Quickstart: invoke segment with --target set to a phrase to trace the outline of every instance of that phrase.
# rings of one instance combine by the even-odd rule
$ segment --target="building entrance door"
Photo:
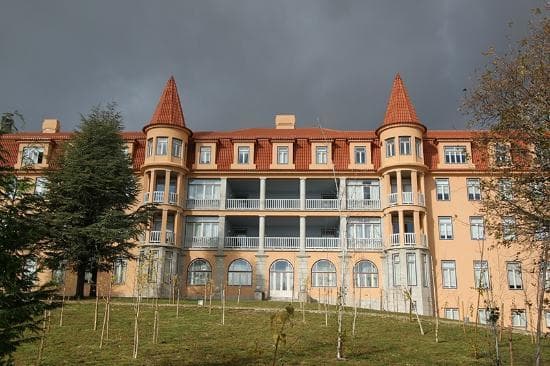
[[[288,261],[284,260],[277,260],[271,265],[270,272],[270,298],[291,298],[293,295],[293,267]]]

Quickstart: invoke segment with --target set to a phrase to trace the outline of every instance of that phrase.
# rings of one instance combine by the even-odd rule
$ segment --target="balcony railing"
[[[331,237],[309,237],[307,238],[306,239],[306,249],[338,249],[340,240],[339,238]]]
[[[404,233],[404,245],[416,245],[416,234],[414,233]]]
[[[166,231],[166,243],[170,244],[174,244],[175,239],[175,235],[173,231]]]
[[[337,210],[338,208],[338,199],[306,199],[306,209],[315,210]]]
[[[393,205],[397,205],[398,197],[398,193],[392,193],[388,195],[388,204],[389,206]]]
[[[219,239],[218,237],[186,237],[184,243],[184,247],[189,248],[216,248],[218,247]]]
[[[381,238],[348,238],[347,243],[349,250],[375,250],[382,249],[383,247]]]
[[[259,244],[259,237],[225,237],[224,242],[224,248],[230,248],[251,249],[258,248]]]
[[[149,192],[145,192],[143,198],[143,202],[146,203],[144,204],[149,203],[149,199],[150,195]]]
[[[218,199],[187,199],[186,208],[189,209],[219,209],[220,205],[220,200]]]
[[[376,210],[380,209],[380,200],[371,199],[355,200],[349,199],[351,200],[347,200],[347,209],[350,210]]]
[[[156,203],[160,203],[164,202],[164,191],[154,191],[153,194],[153,202]]]
[[[150,243],[160,243],[161,231],[150,231],[149,240]]]
[[[226,209],[239,210],[255,210],[259,209],[260,205],[260,200],[258,199],[227,199],[226,202]]]
[[[169,192],[169,204],[174,204],[174,205],[178,203],[178,194],[175,192]]]
[[[300,209],[300,199],[266,199],[265,202],[265,208],[268,209],[278,210],[295,209]]]
[[[286,250],[299,249],[299,237],[266,237],[265,240],[265,249]]]
[[[424,194],[419,192],[418,195],[418,205],[423,206],[425,206],[425,196]]]
[[[398,246],[400,243],[400,234],[398,233],[393,233],[395,234],[391,234],[390,239],[390,244],[393,246]]]
[[[413,192],[402,192],[402,204],[413,204]]]

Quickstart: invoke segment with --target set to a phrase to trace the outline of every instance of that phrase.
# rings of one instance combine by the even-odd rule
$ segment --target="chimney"
[[[60,130],[60,121],[57,119],[44,119],[42,123],[42,133],[58,133]]]
[[[276,129],[295,129],[295,115],[293,114],[277,114],[275,117],[275,123]]]

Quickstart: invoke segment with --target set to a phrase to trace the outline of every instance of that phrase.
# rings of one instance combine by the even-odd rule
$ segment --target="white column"
[[[404,214],[402,210],[398,211],[398,216],[399,234],[399,243],[401,246],[404,242]]]
[[[170,180],[171,174],[170,170],[165,170],[165,178],[164,197],[163,202],[165,203],[169,202],[169,195],[170,189],[169,191],[170,185]]]
[[[266,189],[266,178],[260,178],[260,210],[264,210],[265,208]]]
[[[340,219],[340,227],[339,231],[340,244],[340,248],[342,248],[342,246],[347,245],[347,217],[345,216],[341,216]]]
[[[299,241],[299,248],[301,254],[305,253],[306,249],[306,218],[304,217],[300,217],[299,220],[300,226],[299,230],[300,234]]]
[[[398,197],[397,200],[397,204],[402,204],[402,179],[401,172],[399,169],[396,173],[397,179],[397,193]]]
[[[300,210],[305,210],[306,206],[306,179],[304,178],[300,178],[299,191],[300,189]]]
[[[339,182],[338,192],[339,194],[338,198],[340,199],[339,204],[340,204],[339,208],[343,210],[347,209],[347,189],[346,184],[347,178],[343,177],[340,177]]]
[[[260,253],[264,253],[265,249],[265,216],[259,216],[259,245],[258,252]]]
[[[220,209],[223,210],[224,210],[226,206],[227,186],[227,179],[226,177],[222,177],[220,180]]]

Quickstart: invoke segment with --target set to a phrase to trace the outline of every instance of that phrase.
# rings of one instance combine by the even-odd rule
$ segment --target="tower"
[[[383,123],[375,132],[381,143],[381,163],[378,172],[382,179],[382,194],[386,202],[383,212],[384,216],[383,225],[384,237],[388,238],[384,252],[386,271],[385,285],[388,290],[388,298],[389,310],[403,311],[403,296],[405,290],[409,290],[420,314],[428,315],[433,313],[432,297],[431,258],[427,235],[427,217],[424,180],[428,167],[424,164],[423,137],[427,129],[419,120],[401,77],[397,74],[394,80]]]
[[[141,275],[147,283],[146,292],[148,296],[168,297],[170,294],[182,260],[183,217],[185,178],[188,173],[188,169],[186,164],[189,139],[192,133],[186,126],[175,80],[172,76],[167,82],[151,119],[143,129],[146,136],[146,143],[144,163],[141,169],[144,195],[143,203],[154,203],[158,206],[149,229],[146,235],[140,251]]]

